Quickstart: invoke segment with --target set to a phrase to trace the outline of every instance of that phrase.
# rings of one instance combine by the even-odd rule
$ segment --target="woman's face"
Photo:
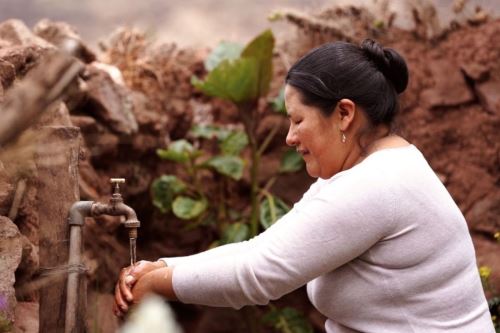
[[[285,88],[285,104],[290,122],[290,126],[286,139],[286,143],[291,146],[295,146],[297,151],[301,154],[305,162],[307,171],[310,176],[326,179],[331,177],[342,169],[342,152],[341,133],[339,127],[339,123],[336,111],[329,116],[325,116],[318,108],[305,105],[301,102],[300,92],[292,86],[288,85]]]

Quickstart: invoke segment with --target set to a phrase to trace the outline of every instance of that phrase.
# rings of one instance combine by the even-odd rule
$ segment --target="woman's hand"
[[[143,297],[149,293],[155,293],[164,297],[170,300],[178,300],[173,290],[172,283],[172,273],[173,271],[171,267],[164,267],[149,272],[139,279],[132,289],[133,299],[133,303],[136,304],[140,302],[143,298]]]
[[[118,280],[115,287],[115,302],[113,310],[116,316],[121,317],[128,311],[129,305],[133,301],[133,296],[131,290],[134,284],[142,277],[152,271],[166,266],[163,261],[149,262],[151,261],[140,261],[133,266],[130,266],[122,269]]]

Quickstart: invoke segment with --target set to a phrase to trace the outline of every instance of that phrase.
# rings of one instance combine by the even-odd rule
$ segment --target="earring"
[[[346,136],[344,132],[342,132],[341,141],[343,143],[347,142],[346,141]]]

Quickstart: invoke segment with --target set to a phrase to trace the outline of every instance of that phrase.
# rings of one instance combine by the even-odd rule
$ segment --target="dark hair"
[[[302,94],[302,103],[317,107],[327,116],[333,112],[337,102],[343,98],[348,98],[363,108],[373,127],[382,123],[390,126],[399,108],[398,95],[406,89],[408,81],[408,70],[405,60],[394,50],[390,48],[384,48],[374,40],[365,39],[360,46],[345,42],[328,43],[314,49],[297,61],[290,69],[286,78],[286,83],[298,89]]]

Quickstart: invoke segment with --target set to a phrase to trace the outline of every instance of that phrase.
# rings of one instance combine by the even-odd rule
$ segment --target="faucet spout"
[[[134,210],[122,202],[118,202],[116,203],[112,202],[107,204],[99,203],[93,203],[91,210],[91,216],[96,217],[101,215],[120,216],[125,216],[125,222],[122,222],[126,228],[136,228],[140,227],[140,223]]]
[[[91,210],[91,215],[96,217],[100,215],[121,216],[125,216],[125,221],[121,223],[123,223],[125,227],[128,231],[129,236],[130,258],[131,265],[134,265],[136,261],[136,243],[138,235],[137,229],[140,227],[140,223],[134,210],[130,207],[126,205],[120,200],[116,200],[116,198],[112,198],[108,204],[96,203],[93,204]]]

